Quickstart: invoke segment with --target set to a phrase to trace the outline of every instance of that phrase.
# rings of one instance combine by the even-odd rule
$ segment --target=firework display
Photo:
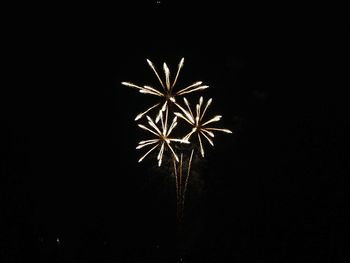
[[[205,153],[202,140],[205,138],[210,145],[214,146],[213,140],[215,131],[220,131],[226,133],[233,133],[228,129],[213,127],[209,124],[220,121],[222,115],[216,115],[210,119],[205,119],[205,114],[212,103],[212,98],[209,99],[202,110],[204,100],[201,96],[193,111],[188,100],[183,96],[184,105],[181,105],[176,99],[181,96],[197,91],[206,89],[210,86],[202,85],[203,81],[197,81],[190,85],[177,91],[175,88],[180,72],[184,64],[184,57],[179,62],[177,72],[173,81],[171,82],[170,71],[166,63],[163,63],[163,69],[165,77],[165,81],[162,80],[152,62],[147,59],[147,62],[156,76],[161,86],[159,89],[146,85],[140,86],[127,81],[120,84],[130,87],[138,89],[140,93],[152,95],[159,97],[160,101],[137,115],[134,121],[138,121],[145,117],[147,121],[148,126],[139,123],[138,126],[142,129],[152,134],[155,138],[140,141],[136,149],[141,149],[145,147],[149,149],[139,160],[140,163],[144,158],[157,149],[159,149],[157,156],[158,167],[162,166],[165,151],[171,154],[166,156],[173,162],[173,173],[175,177],[177,197],[177,215],[180,222],[183,216],[185,195],[188,181],[191,173],[191,166],[194,152],[199,148],[200,155],[204,158]],[[190,131],[186,134],[177,138],[170,136],[177,125],[180,118],[185,127],[190,125]],[[186,144],[191,153],[188,159],[187,172],[183,172],[183,165],[186,153],[179,147],[175,148],[174,144]],[[158,108],[153,120],[148,113]],[[168,118],[172,119],[171,123]],[[169,106],[174,105],[174,107]]]

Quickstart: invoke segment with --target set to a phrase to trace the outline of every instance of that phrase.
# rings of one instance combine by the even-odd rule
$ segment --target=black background
[[[347,262],[349,234],[349,198],[345,196],[349,186],[346,171],[348,164],[346,133],[349,127],[345,111],[346,99],[337,88],[347,86],[336,82],[345,71],[339,63],[346,55],[344,50],[347,25],[339,16],[335,22],[331,17],[334,13],[303,6],[242,6],[217,2],[193,7],[185,3],[164,1],[144,3],[131,3],[127,6],[43,6],[15,9],[13,16],[7,23],[10,61],[6,68],[14,70],[2,96],[4,133],[1,138],[1,171],[0,262],[225,262],[317,262]],[[183,56],[186,62],[179,78],[186,84],[201,80],[211,87],[201,95],[213,98],[212,114],[223,114],[221,125],[234,131],[233,135],[217,134],[214,149],[207,145],[207,154],[190,183],[186,201],[185,222],[180,234],[176,223],[175,184],[167,174],[154,168],[156,162],[150,158],[136,163],[142,152],[134,149],[145,134],[136,125],[133,118],[151,102],[150,98],[120,84],[123,80],[143,84],[156,83],[156,79],[146,62],[147,57],[159,68],[165,60],[172,73]]]

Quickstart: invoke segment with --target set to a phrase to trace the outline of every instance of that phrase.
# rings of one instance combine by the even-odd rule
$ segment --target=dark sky
[[[8,66],[15,69],[4,98],[2,115],[5,133],[1,136],[0,219],[0,262],[182,262],[223,262],[224,257],[239,262],[321,262],[347,262],[349,253],[345,243],[349,241],[348,188],[348,145],[345,138],[349,127],[345,112],[345,99],[335,89],[337,78],[345,72],[338,64],[339,57],[344,57],[344,25],[341,20],[331,23],[327,13],[318,14],[315,9],[280,6],[276,9],[268,6],[244,7],[219,3],[200,5],[195,10],[182,3],[175,4],[168,1],[156,1],[142,5],[130,3],[128,7],[77,6],[49,6],[41,11],[27,12],[25,6],[14,15],[20,19],[9,22],[16,30],[10,30],[11,61]],[[221,125],[234,131],[234,135],[218,134],[215,138],[215,148],[208,146],[206,158],[197,164],[186,198],[185,223],[180,231],[176,225],[175,184],[168,174],[155,168],[156,160],[149,158],[137,164],[142,152],[134,149],[145,134],[132,119],[151,102],[152,98],[121,85],[121,80],[143,84],[156,83],[156,79],[146,62],[147,57],[158,67],[166,61],[172,73],[183,56],[186,62],[179,78],[184,84],[200,80],[211,87],[201,95],[213,98],[212,114],[223,114]],[[200,94],[193,94],[194,101]]]

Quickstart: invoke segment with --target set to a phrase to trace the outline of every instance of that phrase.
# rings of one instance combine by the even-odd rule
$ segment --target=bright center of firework
[[[175,98],[171,95],[169,95],[168,97],[168,101],[169,100],[174,103],[175,103]]]

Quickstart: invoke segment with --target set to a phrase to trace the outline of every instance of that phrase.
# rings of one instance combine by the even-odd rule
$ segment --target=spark
[[[181,70],[184,64],[184,57],[179,61],[177,72],[173,81],[171,81],[171,76],[169,68],[166,63],[163,63],[163,70],[165,77],[165,83],[161,78],[158,73],[153,63],[149,59],[145,59],[156,76],[161,86],[161,90],[147,85],[141,86],[128,82],[121,82],[122,85],[138,89],[140,93],[145,94],[153,95],[161,98],[161,102],[158,103],[150,107],[146,110],[138,114],[135,120],[142,118],[146,113],[155,108],[161,105],[160,111],[164,112],[166,108],[168,108],[169,104],[176,104],[176,98],[185,94],[191,93],[197,91],[206,89],[210,86],[202,85],[202,81],[198,81],[184,88],[182,88],[176,91],[174,89],[175,83],[176,85]],[[160,112],[154,122],[158,123],[160,114]]]
[[[182,112],[173,112],[176,116],[184,120],[192,126],[192,130],[188,134],[183,137],[183,140],[188,141],[193,134],[197,134],[197,136],[200,148],[201,155],[204,157],[205,152],[203,146],[202,137],[206,139],[210,144],[210,145],[214,146],[213,140],[209,137],[214,137],[213,131],[219,131],[227,133],[233,133],[229,129],[225,129],[212,127],[208,127],[208,124],[219,121],[222,117],[221,115],[217,115],[213,117],[206,121],[203,121],[203,118],[209,106],[212,102],[212,99],[209,99],[206,104],[203,111],[201,110],[203,103],[203,97],[200,97],[199,102],[195,108],[195,115],[194,115],[188,102],[184,96],[184,100],[186,107],[187,105],[188,110],[184,109],[183,107],[178,104],[176,104]]]
[[[140,149],[148,146],[152,146],[151,149],[146,152],[139,160],[140,162],[148,155],[157,148],[160,148],[157,157],[158,162],[158,166],[161,166],[164,152],[166,148],[170,150],[172,155],[178,163],[179,159],[172,146],[171,147],[171,142],[189,143],[188,141],[183,139],[171,138],[170,135],[173,130],[177,124],[177,117],[175,116],[172,121],[170,125],[168,125],[168,108],[165,111],[165,116],[163,116],[163,112],[161,110],[159,116],[161,123],[160,127],[158,127],[155,121],[147,115],[146,116],[148,122],[149,128],[142,124],[138,124],[139,127],[151,133],[156,136],[156,139],[153,139],[140,141],[136,149]]]

